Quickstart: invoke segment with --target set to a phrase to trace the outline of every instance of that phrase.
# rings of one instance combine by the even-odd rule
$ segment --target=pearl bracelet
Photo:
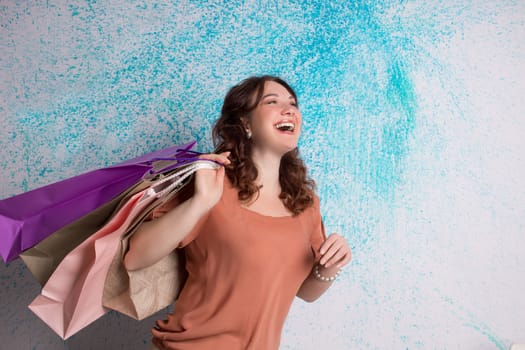
[[[341,270],[339,268],[338,270],[334,276],[331,276],[329,277],[321,275],[319,271],[319,266],[317,263],[314,268],[314,274],[315,278],[321,281],[326,282],[331,282],[335,280],[339,275]]]

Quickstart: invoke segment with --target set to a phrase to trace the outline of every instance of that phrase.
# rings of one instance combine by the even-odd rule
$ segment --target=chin
[[[282,156],[287,153],[297,148],[298,146],[298,140],[290,138],[288,140],[284,139],[275,140],[275,139],[268,142],[267,144],[269,148],[270,149],[276,154]]]
[[[292,151],[297,148],[297,144],[293,145],[289,145],[285,147],[282,148],[279,153],[283,156],[288,153]]]

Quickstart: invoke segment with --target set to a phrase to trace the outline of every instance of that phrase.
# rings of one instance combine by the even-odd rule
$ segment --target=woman
[[[335,233],[326,238],[320,212],[319,200],[314,192],[316,184],[306,176],[306,168],[298,155],[297,143],[301,130],[301,114],[298,108],[296,95],[287,83],[275,76],[250,77],[230,89],[225,99],[221,114],[212,131],[217,152],[203,156],[224,164],[217,170],[199,170],[195,177],[193,195],[159,218],[143,224],[132,240],[124,261],[126,268],[132,270],[150,265],[177,248],[185,250],[188,278],[175,304],[174,312],[152,330],[154,345],[160,349],[225,350],[246,349],[267,350],[278,349],[284,321],[295,295],[309,302],[316,300],[329,287],[341,268],[351,260],[350,250],[343,237]]]

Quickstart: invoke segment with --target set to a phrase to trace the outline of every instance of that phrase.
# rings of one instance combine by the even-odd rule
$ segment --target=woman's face
[[[281,156],[297,147],[297,145],[301,130],[302,117],[295,99],[292,95],[285,87],[274,81],[266,81],[264,87],[262,97],[259,103],[252,112],[248,124],[248,128],[251,132],[254,146],[274,152]]]

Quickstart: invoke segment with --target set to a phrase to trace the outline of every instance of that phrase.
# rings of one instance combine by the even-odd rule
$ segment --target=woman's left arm
[[[297,294],[298,297],[308,302],[312,302],[319,298],[332,284],[342,267],[349,263],[352,257],[350,249],[344,237],[336,233],[332,233],[320,247],[320,260],[318,264],[314,265],[310,274],[305,280],[301,286]]]

